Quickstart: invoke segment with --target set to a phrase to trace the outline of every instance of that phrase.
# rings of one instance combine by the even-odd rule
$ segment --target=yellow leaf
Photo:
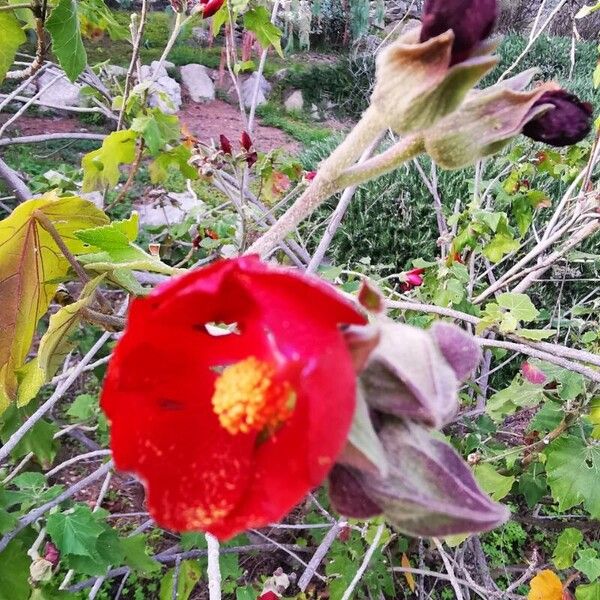
[[[415,580],[412,573],[406,571],[404,574],[408,585],[411,591],[414,592],[416,587]],[[401,561],[402,568],[412,568],[410,561],[406,553],[403,553]]]
[[[60,280],[65,278],[69,270],[69,264],[50,234],[41,226],[35,215],[36,211],[43,214],[53,225],[71,252],[78,255],[89,252],[88,247],[73,235],[76,231],[105,224],[109,221],[105,214],[90,202],[77,197],[60,198],[52,193],[23,203],[16,208],[10,216],[0,222],[0,414],[16,397],[18,384],[17,371],[22,368],[29,352],[39,319],[47,312],[51,300],[56,292]]]
[[[82,312],[90,303],[94,297],[93,293],[104,277],[102,274],[86,285],[78,300],[63,307],[50,317],[48,329],[41,338],[36,356],[21,368],[18,373],[19,385],[17,396],[17,406],[23,406],[29,403],[37,394],[42,386],[54,376],[66,357],[76,344],[74,334],[82,319]]]
[[[527,597],[527,600],[563,600],[563,585],[560,579],[553,571],[547,570],[543,570],[532,579],[530,585],[530,591]]]

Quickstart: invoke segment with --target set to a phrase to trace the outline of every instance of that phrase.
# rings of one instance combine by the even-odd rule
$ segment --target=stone
[[[140,204],[135,207],[139,214],[140,224],[144,226],[155,227],[168,226],[181,223],[189,216],[197,214],[203,210],[205,205],[196,195],[190,192],[176,193],[172,192],[165,196],[162,196],[150,203]]]
[[[213,37],[208,29],[201,27],[193,27],[191,34],[192,38],[198,45],[205,47],[210,45],[213,39]]]
[[[128,70],[125,68],[118,65],[107,65],[102,69],[108,77],[115,77],[122,78],[126,77]]]
[[[207,68],[199,64],[189,64],[181,67],[181,80],[183,85],[187,90],[193,102],[201,102],[210,101],[215,99],[215,87]]]
[[[289,112],[298,111],[302,111],[304,107],[304,99],[303,94],[301,90],[293,90],[288,96],[284,103],[285,110]]]
[[[81,89],[79,85],[70,82],[63,72],[64,76],[56,81],[47,89],[42,92],[37,100],[42,104],[47,104],[60,107],[73,106],[81,106],[83,103],[83,99],[80,93]],[[50,84],[59,74],[55,71],[50,72],[46,71],[39,76],[37,82],[38,90],[42,90],[46,86]]]
[[[169,76],[165,67],[171,68],[172,63],[166,62],[158,68],[158,61],[153,61],[150,66],[144,64],[140,69],[142,78],[142,82],[150,80],[153,81],[150,88],[149,103],[150,107],[157,107],[166,113],[171,114],[178,112],[182,105],[181,88],[180,84],[174,79]]]
[[[243,102],[245,107],[248,108],[252,105],[255,86],[258,75],[256,72],[243,80],[241,87],[241,91]],[[257,107],[267,102],[268,98],[272,88],[271,84],[260,74],[259,85],[259,89],[257,99]]]
[[[285,80],[288,76],[290,72],[291,71],[287,68],[282,68],[274,73],[271,78],[273,82],[278,83],[279,83]]]

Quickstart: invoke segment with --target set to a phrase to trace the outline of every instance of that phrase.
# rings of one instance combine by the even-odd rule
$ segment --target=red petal
[[[324,478],[345,444],[354,409],[355,377],[350,356],[339,329],[341,323],[364,323],[364,318],[329,285],[288,270],[270,267],[254,256],[220,262],[161,285],[147,298],[134,301],[127,329],[112,358],[102,396],[102,406],[112,423],[111,442],[117,467],[137,473],[147,484],[149,509],[159,524],[178,530],[205,529],[225,538],[251,526],[261,526],[284,515]],[[275,434],[257,444],[257,433],[230,435],[220,424],[211,403],[216,375],[214,367],[236,363],[251,356],[282,366],[283,375],[297,392],[295,412]],[[206,322],[236,323],[239,333],[215,337],[206,332]]]

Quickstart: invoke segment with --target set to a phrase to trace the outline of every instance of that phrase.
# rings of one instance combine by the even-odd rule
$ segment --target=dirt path
[[[221,100],[201,104],[186,101],[178,115],[181,121],[193,135],[203,141],[217,140],[222,132],[236,145],[243,130],[242,120],[238,109],[231,105]],[[48,133],[63,133],[70,132],[75,133],[93,131],[98,133],[98,128],[87,127],[74,116],[46,116],[42,117],[22,116],[9,129],[10,135],[18,135],[27,136]],[[281,148],[292,154],[297,153],[301,146],[279,129],[263,126],[258,122],[253,138],[258,151],[266,152],[276,148]],[[5,121],[9,115],[0,115],[0,122]]]
[[[181,120],[193,135],[204,141],[212,139],[218,140],[220,134],[224,134],[236,145],[243,130],[243,125],[239,109],[221,100],[215,100],[210,102],[201,104],[191,102],[184,104],[179,114]],[[279,129],[262,126],[259,120],[253,136],[257,150],[264,152],[277,148],[283,149],[292,154],[299,151],[300,145]]]

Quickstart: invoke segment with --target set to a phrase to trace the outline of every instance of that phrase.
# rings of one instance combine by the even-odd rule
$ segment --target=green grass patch
[[[273,102],[269,102],[257,108],[257,113],[261,118],[263,124],[281,129],[293,138],[306,145],[324,141],[328,139],[332,133],[330,129],[311,124],[303,115],[288,113],[279,105]]]

